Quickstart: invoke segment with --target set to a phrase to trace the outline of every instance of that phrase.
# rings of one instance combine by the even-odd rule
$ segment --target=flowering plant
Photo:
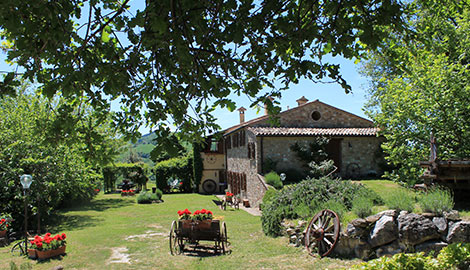
[[[204,209],[200,210],[196,210],[193,214],[192,220],[211,220],[213,217],[213,213],[209,210]]]
[[[183,220],[187,220],[191,219],[191,212],[187,209],[183,210],[179,210],[178,212],[179,218]]]
[[[37,235],[35,236],[33,241],[30,242],[32,250],[33,249],[35,249],[40,251],[53,250],[65,245],[66,243],[66,234],[64,233],[55,235],[53,238],[50,233],[46,233],[44,237],[43,238]]]
[[[133,193],[136,191],[132,189],[128,189],[130,190],[122,190],[123,193]]]
[[[4,231],[7,230],[10,225],[11,219],[11,215],[7,214],[2,214],[0,217],[0,231]]]
[[[231,198],[235,195],[234,194],[230,192],[226,192],[226,196],[227,198]]]

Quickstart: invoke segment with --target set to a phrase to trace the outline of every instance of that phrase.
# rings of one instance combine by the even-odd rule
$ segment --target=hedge
[[[175,178],[183,181],[182,190],[184,192],[191,192],[194,186],[193,169],[193,163],[191,155],[185,155],[187,156],[173,158],[160,162],[155,165],[153,170],[156,178],[157,187],[164,192],[169,192],[170,188],[168,183],[168,179]]]

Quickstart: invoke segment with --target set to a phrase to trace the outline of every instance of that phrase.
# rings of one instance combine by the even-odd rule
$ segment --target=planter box
[[[36,254],[37,250],[35,249],[28,249],[28,257],[31,259],[36,259],[37,257],[37,252]]]
[[[7,232],[5,229],[4,231],[0,231],[0,237],[5,237],[5,236]]]
[[[40,260],[46,259],[60,255],[65,254],[65,252],[66,246],[63,246],[53,250],[42,251],[36,250],[36,254],[38,259],[42,259]]]

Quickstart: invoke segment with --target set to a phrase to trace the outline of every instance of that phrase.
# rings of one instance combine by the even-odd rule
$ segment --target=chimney
[[[243,107],[242,107],[238,109],[240,118],[240,124],[245,122],[245,113],[246,109]]]
[[[295,101],[299,104],[297,105],[300,106],[306,104],[308,102],[308,98],[307,100],[303,95],[302,97]]]
[[[264,106],[265,111],[265,115],[268,115],[268,107],[266,102]],[[273,99],[270,95],[269,97],[266,98],[269,99],[272,103],[274,99],[274,97]]]

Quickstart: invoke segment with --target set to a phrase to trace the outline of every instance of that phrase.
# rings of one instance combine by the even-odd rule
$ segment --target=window
[[[250,142],[249,144],[248,142],[248,158],[251,159],[255,159],[256,157],[256,147],[254,142]]]
[[[232,139],[233,139],[232,141],[234,149],[235,148],[239,146],[239,133],[234,133],[236,134],[232,135]]]
[[[316,121],[320,120],[321,116],[320,112],[316,111],[313,111],[311,115],[311,118],[315,121]]]

